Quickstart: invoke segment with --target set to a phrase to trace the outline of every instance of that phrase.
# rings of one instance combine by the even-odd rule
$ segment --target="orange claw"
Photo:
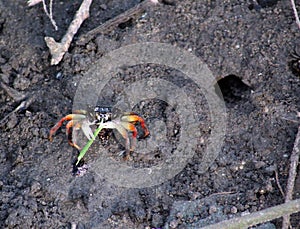
[[[67,134],[69,133],[70,129],[73,125],[73,121],[77,121],[86,118],[86,116],[82,114],[70,114],[64,117],[56,123],[54,127],[51,128],[49,135],[49,140],[51,141],[53,140],[53,136],[56,132],[62,125],[65,121],[71,121],[70,125],[68,122],[67,127]]]
[[[130,122],[134,124],[134,125],[138,122],[139,122],[141,126],[144,131],[144,138],[146,138],[150,133],[147,127],[146,126],[144,119],[137,115],[136,113],[132,112],[127,112],[129,113],[126,113],[121,117],[121,121],[124,122]],[[133,130],[129,129],[127,130],[131,130],[131,131]]]
[[[61,120],[57,122],[54,127],[51,128],[49,135],[49,140],[51,141],[53,140],[53,136],[56,132],[62,125],[65,121],[69,121],[73,119],[74,115],[72,114],[70,114],[66,116],[61,119],[59,119]]]

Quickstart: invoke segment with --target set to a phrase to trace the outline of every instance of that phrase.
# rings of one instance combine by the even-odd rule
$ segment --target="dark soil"
[[[249,0],[219,1],[164,1],[173,4],[162,4],[148,9],[147,13],[121,25],[104,35],[97,35],[85,45],[76,45],[76,41],[80,36],[137,4],[139,0],[93,0],[91,15],[83,24],[69,50],[59,65],[50,67],[50,55],[44,41],[44,36],[52,36],[57,40],[61,40],[81,1],[54,1],[54,17],[59,27],[58,31],[54,30],[40,4],[28,9],[26,1],[0,0],[0,70],[1,82],[34,100],[26,108],[13,112],[24,99],[20,94],[9,93],[1,87],[0,94],[1,127],[0,162],[0,228],[72,228],[130,228],[197,228],[210,223],[273,206],[285,202],[276,182],[276,171],[281,185],[285,189],[289,166],[289,159],[299,124],[300,86],[300,65],[292,54],[299,49],[300,35],[289,1],[253,1]],[[89,168],[82,177],[74,176],[72,170],[78,151],[67,144],[67,139],[62,131],[58,131],[52,143],[48,141],[49,129],[63,116],[72,112],[72,104],[78,83],[89,68],[107,52],[126,45],[146,41],[151,41],[167,43],[189,51],[206,63],[217,78],[223,78],[218,82],[224,94],[228,118],[226,136],[221,152],[210,168],[203,174],[199,172],[202,147],[200,143],[194,157],[178,175],[160,185],[146,188],[123,188],[101,179]],[[161,101],[150,101],[144,105],[137,105],[134,110],[145,116],[147,124],[151,126],[154,117],[169,122],[167,134],[170,145],[142,158],[136,152],[132,156],[132,161],[123,162],[118,155],[122,146],[114,146],[106,156],[135,167],[150,167],[166,159],[176,144],[177,136],[170,133],[180,130],[177,114]],[[129,83],[140,77],[156,77],[161,73],[168,75],[170,71],[159,67],[149,65],[129,68],[123,71],[107,90],[106,102],[115,103],[119,92]],[[85,166],[98,158],[95,146],[84,157]],[[203,117],[202,132],[209,135],[209,119]],[[300,198],[300,178],[298,177],[293,198]],[[292,220],[294,228],[300,228],[299,215],[293,215]],[[115,142],[113,134],[103,145],[107,148]],[[174,81],[180,86],[185,77],[179,76]],[[195,106],[200,110],[206,103],[201,101]],[[279,228],[281,223],[280,219],[271,222]],[[196,102],[198,94],[196,89],[192,96]]]

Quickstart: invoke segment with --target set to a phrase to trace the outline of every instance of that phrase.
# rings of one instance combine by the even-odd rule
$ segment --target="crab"
[[[66,134],[68,139],[68,143],[80,151],[81,147],[76,143],[76,138],[72,140],[72,129],[77,130],[81,129],[86,137],[90,140],[95,138],[94,137],[91,127],[90,126],[94,125],[99,126],[100,124],[103,129],[116,129],[122,136],[125,140],[125,145],[126,153],[123,159],[128,159],[130,152],[134,151],[138,134],[135,124],[139,123],[142,128],[144,133],[143,138],[146,138],[150,133],[145,123],[144,119],[137,114],[133,112],[128,112],[124,113],[118,118],[112,120],[112,115],[111,108],[105,107],[96,106],[94,110],[94,121],[90,122],[87,116],[87,111],[83,110],[78,110],[71,114],[67,115],[58,121],[55,126],[51,128],[49,136],[49,140],[52,141],[54,135],[58,129],[62,126],[65,121],[69,121],[66,125]],[[128,132],[132,132],[132,140],[130,143]]]

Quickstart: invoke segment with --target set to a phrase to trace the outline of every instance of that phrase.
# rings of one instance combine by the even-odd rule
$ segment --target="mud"
[[[96,36],[85,45],[76,45],[76,40],[87,32],[137,4],[138,0],[93,0],[90,18],[84,22],[68,52],[58,66],[50,66],[50,55],[43,38],[50,35],[59,40],[63,35],[82,1],[54,1],[54,14],[59,30],[55,31],[40,5],[28,8],[25,1],[1,0],[0,5],[0,81],[16,91],[9,93],[1,87],[0,94],[1,127],[0,162],[0,228],[72,228],[131,228],[195,228],[225,219],[277,205],[284,202],[276,181],[276,172],[284,191],[288,174],[290,156],[299,124],[300,71],[297,67],[298,60],[292,56],[300,42],[299,32],[289,1],[168,1],[147,10],[145,14],[119,26],[107,34]],[[139,79],[155,77],[170,80],[187,91],[191,91],[191,98],[195,105],[200,132],[204,136],[195,149],[195,154],[180,173],[159,185],[142,188],[129,188],[121,187],[96,174],[91,167],[98,157],[97,146],[102,145],[107,151],[105,155],[122,164],[138,168],[150,168],[165,161],[175,150],[181,128],[178,115],[174,109],[161,101],[148,101],[136,105],[133,110],[143,115],[152,132],[157,120],[167,123],[165,133],[168,143],[161,148],[156,148],[148,154],[133,153],[131,161],[124,162],[118,155],[124,148],[111,133],[106,141],[95,143],[83,160],[89,168],[82,177],[73,176],[73,168],[78,152],[68,145],[63,127],[56,135],[53,142],[48,141],[49,130],[61,117],[72,112],[73,99],[77,88],[85,73],[104,55],[110,51],[126,45],[147,41],[167,43],[193,53],[206,64],[220,83],[226,105],[227,125],[225,140],[218,157],[205,173],[199,173],[202,154],[209,131],[210,119],[206,112],[207,103],[198,88],[177,70],[151,65],[143,65],[126,68],[113,78],[99,100],[114,106],[126,86]],[[34,98],[30,104],[14,112],[24,99]],[[299,198],[300,183],[298,177],[293,197]],[[292,217],[292,223],[295,228],[299,228],[299,214]],[[281,223],[280,219],[271,222],[270,226],[280,227]]]

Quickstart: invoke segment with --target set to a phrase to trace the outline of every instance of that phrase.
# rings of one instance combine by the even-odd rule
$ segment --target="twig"
[[[44,11],[50,20],[56,31],[57,29],[58,31],[58,28],[54,19],[53,18],[52,7],[53,9],[53,0],[50,0],[49,7],[49,11],[48,13],[46,2],[45,4],[45,0],[42,0],[43,4]]]
[[[284,215],[296,213],[300,211],[300,199],[298,199],[289,202],[259,211],[243,216],[220,222],[216,224],[207,226],[202,228],[203,229],[213,229],[217,228],[228,229],[234,229],[247,228],[255,225],[258,224],[270,221],[277,218],[284,216]]]
[[[284,199],[285,195],[285,194],[280,184],[278,174],[277,167],[275,170],[275,176],[276,182],[280,192]]]
[[[28,6],[33,6],[43,1],[44,0],[28,0]]]
[[[292,199],[294,187],[294,185],[297,173],[296,170],[298,165],[300,150],[300,126],[299,126],[297,135],[295,141],[293,149],[290,160],[290,166],[289,175],[287,183],[287,187],[285,201],[287,203],[291,201]],[[290,225],[290,215],[285,215],[283,218],[282,229],[287,229]]]
[[[82,23],[85,19],[89,17],[89,10],[92,0],[83,0],[81,5],[69,27],[66,33],[60,42],[56,42],[53,37],[45,37],[46,43],[50,51],[52,57],[51,61],[51,65],[57,65],[62,59],[65,53],[67,52],[75,34],[76,34]],[[157,0],[146,0],[125,12],[101,25],[80,38],[77,44],[85,44],[90,38],[97,34],[102,33],[119,24],[128,20],[137,14],[144,12],[146,8],[150,5],[158,4],[160,2]],[[44,9],[47,15],[50,19],[53,25],[57,28],[52,14],[52,0],[50,0],[50,7],[48,12],[45,4],[45,0],[28,0],[29,7],[43,1]]]
[[[297,25],[298,25],[299,29],[300,29],[300,22],[298,14],[294,0],[291,0],[291,2],[294,13]]]
[[[0,127],[2,127],[4,125],[6,120],[13,114],[20,111],[25,110],[35,101],[35,97],[33,96],[25,100],[20,103],[20,105],[8,114],[1,120],[0,121]]]
[[[9,86],[2,82],[0,82],[0,85],[11,98],[13,98],[14,101],[18,102],[24,100],[26,96],[25,94],[18,91],[13,88],[9,87]]]
[[[89,9],[92,2],[92,0],[83,0],[83,1],[68,29],[66,33],[62,39],[61,42],[57,42],[51,37],[45,37],[45,40],[48,47],[52,56],[51,63],[51,65],[57,65],[62,59],[65,53],[68,49],[71,43],[74,36],[77,32],[81,25],[83,21],[89,17]]]
[[[57,29],[58,31],[58,28],[54,19],[53,18],[53,14],[52,10],[53,8],[53,0],[50,0],[49,7],[49,11],[48,13],[47,6],[45,0],[28,0],[28,6],[33,6],[41,2],[43,3],[43,7],[44,11],[50,20],[56,31]]]
[[[115,17],[109,20],[92,30],[85,34],[81,36],[77,42],[76,41],[77,45],[84,45],[95,36],[98,34],[102,34],[106,33],[110,31],[115,27],[122,23],[123,23],[136,16],[137,15],[142,14],[149,6],[154,5],[160,3],[156,0],[145,0],[126,11]]]
[[[208,196],[208,198],[210,198],[214,196],[223,195],[227,195],[236,193],[233,191],[226,191],[228,192],[224,192],[214,193]]]

